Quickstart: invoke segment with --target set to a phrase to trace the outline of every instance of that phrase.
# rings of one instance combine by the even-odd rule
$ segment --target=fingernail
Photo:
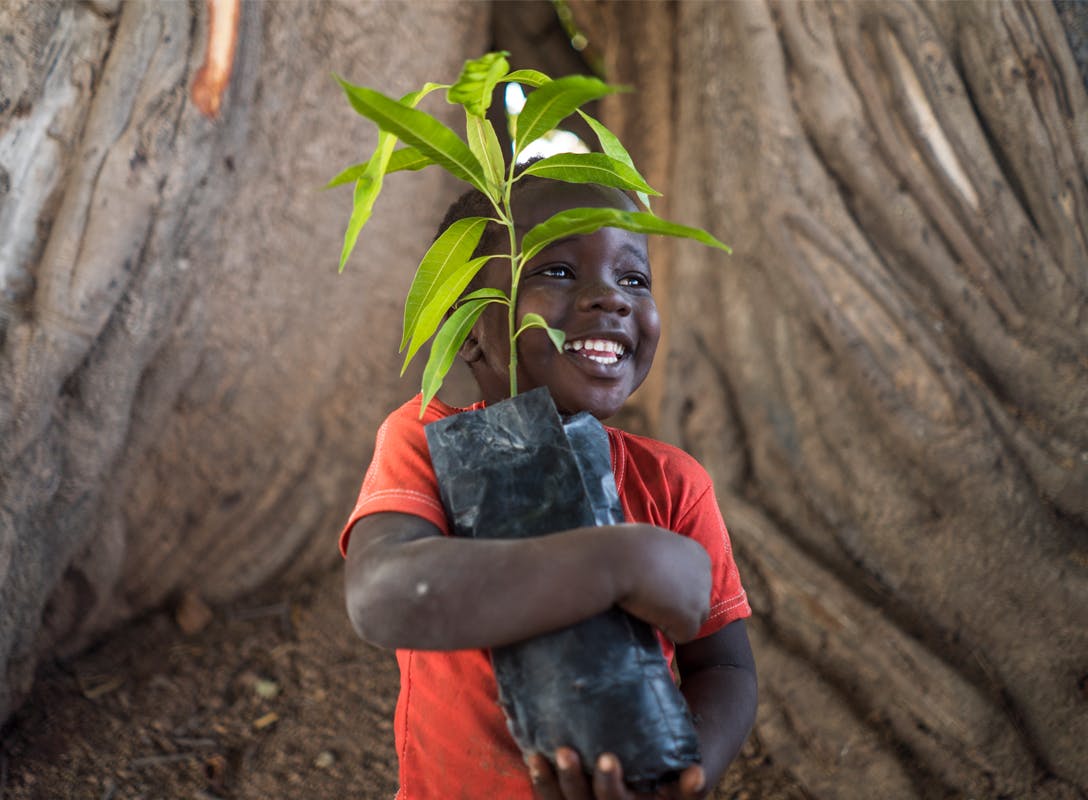
[[[540,778],[540,774],[539,763],[535,757],[530,756],[525,758],[525,763],[528,769],[532,782],[537,783]]]
[[[599,771],[607,773],[614,771],[616,767],[616,759],[611,754],[603,754],[598,760],[597,766]]]
[[[559,750],[556,755],[556,759],[558,767],[565,770],[573,767],[574,760],[570,751],[566,750]]]
[[[705,773],[700,769],[697,773],[695,780],[691,787],[692,791],[700,792],[705,788],[706,780]]]

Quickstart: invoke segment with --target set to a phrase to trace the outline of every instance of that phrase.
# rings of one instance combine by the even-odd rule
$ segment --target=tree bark
[[[760,741],[816,796],[1076,796],[1088,786],[1088,497],[1088,97],[1053,7],[1047,3],[862,3],[748,2],[667,4],[634,16],[622,2],[574,5],[590,43],[603,50],[609,79],[637,89],[605,106],[604,117],[642,160],[670,166],[647,177],[668,196],[672,218],[708,228],[735,247],[731,258],[682,242],[660,242],[653,266],[668,288],[659,297],[672,324],[670,345],[634,416],[699,457],[712,470],[756,612],[753,627],[761,673]],[[672,120],[668,133],[640,140],[646,119]],[[662,93],[663,69],[674,82]]]
[[[335,274],[341,238],[350,208],[350,190],[318,191],[341,167],[368,158],[377,131],[352,113],[330,74],[404,93],[437,76],[454,80],[463,61],[486,48],[488,8],[474,3],[417,9],[386,3],[244,3],[231,81],[218,122],[207,120],[192,105],[188,95],[207,40],[205,2],[21,2],[0,9],[0,255],[0,664],[0,721],[27,690],[39,657],[73,652],[98,632],[189,589],[222,602],[275,578],[291,579],[335,560],[334,534],[350,508],[379,420],[414,389],[395,377],[400,300],[455,187],[436,170],[390,184],[344,276]]]

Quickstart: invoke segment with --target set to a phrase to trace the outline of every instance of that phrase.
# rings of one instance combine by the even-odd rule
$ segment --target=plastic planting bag
[[[567,628],[491,651],[500,697],[514,739],[524,752],[540,752],[552,759],[558,746],[574,747],[590,769],[600,754],[611,751],[619,758],[627,784],[637,791],[651,791],[659,784],[675,780],[685,767],[700,760],[697,739],[685,701],[676,686],[651,626],[615,608]],[[427,425],[426,434],[443,501],[457,535],[481,539],[526,538],[583,526],[624,522],[623,513],[612,473],[607,433],[598,421],[586,412],[562,421],[546,388],[540,388],[478,411],[461,413]]]

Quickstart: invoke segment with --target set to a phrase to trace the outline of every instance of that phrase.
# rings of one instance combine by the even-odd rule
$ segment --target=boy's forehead
[[[574,184],[548,180],[542,180],[526,186],[512,198],[514,216],[517,221],[517,228],[523,233],[533,226],[566,209],[580,207],[606,207],[635,210],[635,206],[628,196],[618,189],[594,184]]]

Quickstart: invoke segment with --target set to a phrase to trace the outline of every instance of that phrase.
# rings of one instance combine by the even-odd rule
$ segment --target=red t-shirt
[[[401,800],[452,800],[456,798],[532,798],[532,791],[523,757],[507,728],[497,697],[497,688],[486,650],[437,651],[397,650],[401,684],[394,722]],[[612,465],[626,521],[649,523],[698,540],[710,554],[713,581],[710,615],[697,636],[704,637],[752,613],[733,559],[729,538],[707,473],[695,459],[673,446],[608,427]],[[418,395],[389,416],[378,431],[374,455],[353,512],[339,539],[342,553],[346,553],[349,531],[358,519],[372,513],[394,511],[423,517],[449,536],[449,525],[440,497],[423,428],[425,424],[462,411],[435,400],[419,420],[420,399]],[[675,646],[660,636],[665,657],[672,660]]]

